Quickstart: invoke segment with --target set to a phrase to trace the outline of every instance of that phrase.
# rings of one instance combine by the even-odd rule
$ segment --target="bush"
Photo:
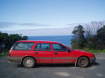
[[[13,34],[1,33],[0,31],[0,48],[9,49],[10,49],[10,48],[16,41],[21,40],[27,40],[27,36],[23,36],[18,34]]]

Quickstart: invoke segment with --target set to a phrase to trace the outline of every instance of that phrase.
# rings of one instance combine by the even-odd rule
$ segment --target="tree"
[[[92,21],[91,23],[87,24],[85,24],[84,28],[86,37],[88,38],[89,37],[96,35],[98,30],[102,27],[103,27],[103,26],[105,23],[105,21],[101,21],[97,22],[98,21]]]
[[[85,28],[84,30],[83,26],[80,25],[75,27],[73,31],[73,33],[75,36],[73,40],[72,39],[72,44],[73,48],[81,48],[96,49],[105,49],[105,21],[100,21],[102,22],[91,22],[91,23],[84,26]]]
[[[75,48],[83,48],[85,45],[85,40],[86,42],[84,35],[85,32],[83,26],[81,25],[79,25],[75,27],[72,33],[76,36],[75,37],[72,41],[72,47]]]
[[[23,40],[27,40],[29,38],[27,36],[23,36],[22,39]]]
[[[21,40],[27,40],[27,36],[23,36],[19,34],[13,34],[1,33],[0,31],[0,47],[4,45],[5,45],[5,49],[10,49],[10,48],[16,41]]]
[[[98,37],[97,36],[97,32],[102,26],[103,28],[103,26],[105,23],[105,21],[101,21],[97,22],[98,21],[92,21],[91,23],[87,24],[86,23],[84,27],[85,31],[85,36],[87,43],[86,41],[86,46],[84,47],[91,49],[99,49],[97,47],[99,46],[98,43],[99,45],[98,41],[100,42],[100,40],[98,40],[97,42]]]
[[[104,26],[100,28],[97,32],[97,44],[98,42],[97,48],[104,49],[105,47],[105,24]]]

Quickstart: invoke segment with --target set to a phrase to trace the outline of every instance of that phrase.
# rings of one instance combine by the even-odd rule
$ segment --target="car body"
[[[22,64],[26,67],[32,67],[37,64],[59,64],[63,63],[61,64],[74,63],[75,65],[79,65],[78,64],[79,59],[81,63],[81,61],[80,58],[85,59],[83,58],[87,59],[88,62],[87,65],[82,66],[80,65],[78,66],[82,67],[86,67],[94,62],[95,62],[95,55],[92,53],[87,52],[79,50],[73,50],[70,48],[60,43],[51,41],[35,41],[27,40],[23,40],[21,41],[17,41],[12,47],[9,52],[9,53],[8,57],[9,61],[16,62]],[[83,60],[82,59],[82,63],[86,64],[86,59],[85,61]],[[30,65],[28,66],[24,64],[32,64],[30,63],[34,64],[30,66]],[[28,58],[28,62],[27,60]]]

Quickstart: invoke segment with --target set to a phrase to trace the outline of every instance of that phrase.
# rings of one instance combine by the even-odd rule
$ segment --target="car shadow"
[[[97,62],[96,61],[93,65],[97,66],[101,65]]]
[[[87,67],[87,68],[95,66],[99,66],[100,64],[97,62],[96,62],[92,64]]]
[[[46,67],[44,68],[49,67],[51,68],[56,67],[79,67],[74,65],[76,64],[38,64],[34,67],[32,68],[37,68],[44,67],[42,68]],[[97,62],[93,63],[95,64],[92,64],[86,68],[88,68],[93,66],[97,66],[101,65]],[[24,67],[22,65],[18,64],[17,67],[21,67],[19,68]]]
[[[39,64],[35,67],[37,68],[42,67],[53,67],[51,68],[56,67],[75,67],[75,65],[73,64]]]
[[[52,67],[50,68],[57,67],[75,67],[75,65],[73,64],[38,64],[34,67],[32,68],[34,68],[47,67]],[[17,67],[22,68],[20,67],[24,67],[20,64],[18,64]]]

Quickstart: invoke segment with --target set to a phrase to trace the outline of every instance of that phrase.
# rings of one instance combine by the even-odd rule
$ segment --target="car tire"
[[[89,59],[87,58],[89,57],[80,57],[77,62],[77,66],[82,67],[88,67],[90,63]]]
[[[25,57],[23,60],[22,65],[27,68],[31,68],[35,66],[35,59],[34,59],[31,57]]]

